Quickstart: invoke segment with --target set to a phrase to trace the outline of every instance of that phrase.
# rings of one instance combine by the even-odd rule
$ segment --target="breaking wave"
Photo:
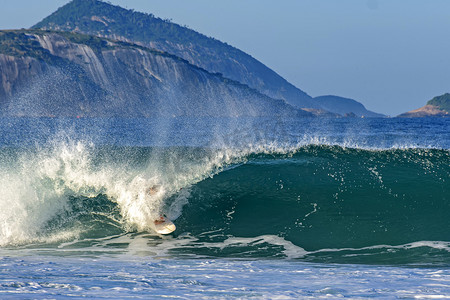
[[[290,146],[268,143],[263,145],[226,149],[178,146],[165,147],[151,146],[97,146],[92,143],[67,139],[45,147],[1,148],[0,187],[0,244],[4,247],[20,247],[39,244],[56,245],[77,243],[81,245],[115,237],[153,235],[153,220],[164,213],[177,224],[177,230],[171,237],[177,241],[169,252],[178,255],[240,257],[284,257],[320,261],[355,262],[422,262],[448,261],[449,253],[450,203],[447,198],[450,193],[450,157],[449,150],[416,148],[369,149],[312,143]]]

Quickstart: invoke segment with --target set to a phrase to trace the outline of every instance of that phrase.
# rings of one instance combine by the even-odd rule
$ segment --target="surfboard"
[[[155,220],[155,231],[160,234],[169,234],[176,230],[176,227],[174,223],[168,219],[164,217],[159,218],[161,219]]]

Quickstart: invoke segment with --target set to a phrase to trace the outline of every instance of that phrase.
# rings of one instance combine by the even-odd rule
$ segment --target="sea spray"
[[[126,232],[132,230],[144,231],[153,229],[153,221],[163,214],[168,214],[170,218],[175,219],[181,214],[182,205],[186,205],[190,186],[221,171],[224,167],[238,161],[244,156],[239,151],[227,149],[167,148],[147,148],[111,147],[98,148],[92,143],[60,137],[44,147],[17,150],[18,161],[2,167],[1,205],[3,209],[0,215],[2,223],[1,245],[29,243],[43,241],[50,236],[54,239],[55,230],[73,229],[73,236],[78,236],[89,228],[76,219],[88,212],[93,215],[103,214]],[[100,211],[92,211],[95,201],[104,201],[99,207]],[[177,195],[169,204],[165,201],[173,195]],[[101,210],[112,205],[113,209]],[[70,235],[66,233],[61,237],[66,238]],[[155,193],[148,193],[154,187]]]

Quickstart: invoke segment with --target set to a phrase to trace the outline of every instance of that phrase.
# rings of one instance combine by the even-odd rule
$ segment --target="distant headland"
[[[418,109],[407,112],[399,115],[398,117],[408,118],[427,117],[450,117],[450,93],[446,93],[442,95],[434,97],[434,98],[428,101],[426,105]]]

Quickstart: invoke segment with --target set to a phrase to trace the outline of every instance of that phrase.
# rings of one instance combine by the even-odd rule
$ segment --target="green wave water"
[[[178,226],[207,242],[233,237],[251,238],[265,236],[277,236],[303,249],[304,253],[298,250],[294,256],[306,259],[345,262],[382,262],[397,263],[428,262],[432,263],[448,261],[450,240],[450,183],[450,158],[448,150],[424,149],[385,150],[373,151],[325,146],[309,146],[298,149],[293,155],[252,155],[247,163],[223,172],[213,178],[204,180],[192,188],[191,198],[178,222]],[[279,255],[284,253],[257,239],[253,241],[256,252],[261,251],[262,255]],[[240,256],[243,249],[228,247],[233,255]],[[227,253],[224,247],[217,254]],[[214,234],[202,234],[209,231]]]
[[[270,148],[255,148],[246,151],[231,149],[225,151],[197,148],[106,147],[95,149],[83,144],[74,144],[26,154],[10,149],[2,149],[2,178],[8,178],[2,185],[1,242],[5,247],[61,247],[65,245],[81,248],[95,245],[106,248],[121,248],[135,238],[144,236],[158,244],[163,242],[166,253],[174,256],[253,258],[288,258],[323,262],[409,264],[448,264],[450,256],[450,183],[450,155],[448,150],[436,149],[405,149],[371,150],[322,145],[308,145],[290,149]],[[153,219],[164,212],[178,227],[168,242],[155,234],[151,225]],[[150,196],[145,193],[149,186],[158,186],[158,194]]]

